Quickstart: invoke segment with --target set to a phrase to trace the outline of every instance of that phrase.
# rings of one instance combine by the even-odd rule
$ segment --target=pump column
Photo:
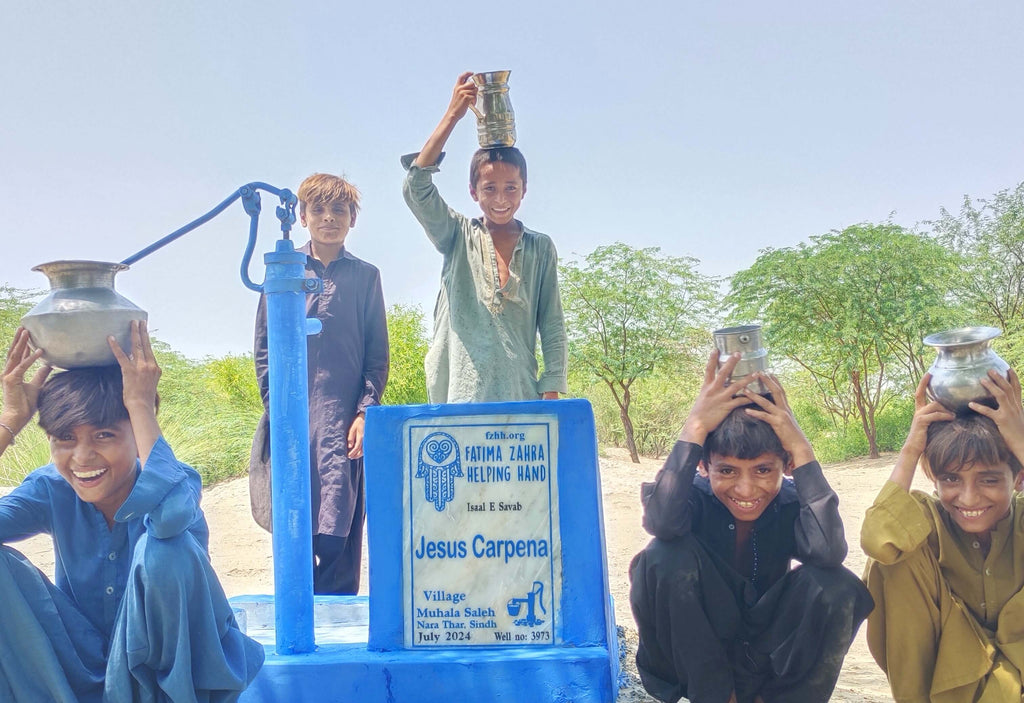
[[[272,512],[275,597],[276,653],[281,655],[311,652],[316,648],[314,640],[310,461],[309,456],[306,294],[322,290],[322,280],[305,277],[306,254],[295,251],[291,241],[284,238],[276,242],[275,252],[265,254],[266,276],[263,287],[267,303]]]

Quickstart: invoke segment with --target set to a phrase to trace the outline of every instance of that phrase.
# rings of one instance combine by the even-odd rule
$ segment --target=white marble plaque
[[[404,424],[404,543],[405,645],[411,647],[550,645],[558,643],[561,582],[561,558],[558,513],[557,459],[558,421],[555,415],[499,415],[441,417],[409,420]]]

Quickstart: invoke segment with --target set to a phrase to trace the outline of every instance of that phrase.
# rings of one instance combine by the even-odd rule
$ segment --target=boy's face
[[[971,464],[958,471],[949,471],[935,474],[933,478],[940,503],[953,520],[964,532],[987,537],[998,521],[1008,515],[1014,490],[1019,487],[1024,474],[1019,474],[1015,480],[1009,467],[1005,462],[997,465]]]
[[[349,202],[338,199],[327,202],[308,203],[300,216],[301,224],[307,228],[314,243],[324,247],[339,247],[343,245],[349,231],[356,224]]]
[[[109,427],[98,427],[88,424],[76,426],[61,436],[49,436],[52,459],[61,476],[70,484],[80,499],[96,506],[110,521],[131,492],[135,482],[135,469],[138,452],[130,421],[125,419]]]
[[[781,490],[785,466],[782,458],[772,453],[766,453],[752,459],[743,459],[715,454],[711,455],[710,466],[706,467],[702,464],[699,468],[700,473],[709,479],[712,493],[729,511],[738,522],[753,522],[759,517]]]
[[[490,162],[480,168],[477,182],[470,190],[472,198],[478,203],[488,224],[505,225],[511,222],[520,206],[526,191],[518,167],[504,162]]]

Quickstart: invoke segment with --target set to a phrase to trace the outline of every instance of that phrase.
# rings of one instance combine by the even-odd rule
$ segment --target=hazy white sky
[[[940,205],[956,210],[964,194],[982,198],[1024,180],[1021,73],[1024,68],[1024,5],[1017,0],[828,3],[814,2],[442,2],[374,3],[164,2],[0,2],[5,37],[0,46],[0,284],[43,289],[47,281],[30,267],[54,259],[120,260],[210,209],[243,183],[258,180],[293,189],[312,171],[344,172],[363,192],[363,210],[349,240],[350,251],[381,268],[387,303],[419,304],[429,319],[442,263],[402,201],[400,154],[419,149],[445,108],[459,72],[508,69],[521,147],[529,161],[529,191],[519,215],[529,226],[552,235],[564,259],[617,240],[699,258],[703,272],[725,276],[749,265],[761,248],[786,246],[856,222],[893,219],[906,226],[937,216]],[[219,218],[118,275],[118,290],[148,311],[156,335],[192,357],[250,350],[256,295],[243,287],[237,273],[249,222],[238,203]],[[476,147],[475,126],[469,118],[455,130],[438,184],[451,206],[475,213],[466,189],[469,156]],[[253,278],[262,280],[262,255],[278,237],[273,199],[266,195]]]

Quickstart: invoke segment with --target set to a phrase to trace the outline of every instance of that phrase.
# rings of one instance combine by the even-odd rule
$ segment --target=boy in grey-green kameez
[[[470,195],[481,205],[483,217],[470,219],[448,207],[431,180],[443,155],[441,150],[454,127],[475,99],[476,88],[466,73],[458,80],[448,111],[421,151],[401,159],[408,172],[404,185],[405,200],[432,242],[443,255],[442,282],[435,309],[433,338],[425,362],[429,400],[433,403],[555,399],[567,390],[567,342],[557,280],[557,253],[550,237],[524,227],[514,216],[526,191],[526,165],[519,151],[511,147],[478,150],[471,167]],[[545,370],[539,379],[535,350],[539,333]]]

